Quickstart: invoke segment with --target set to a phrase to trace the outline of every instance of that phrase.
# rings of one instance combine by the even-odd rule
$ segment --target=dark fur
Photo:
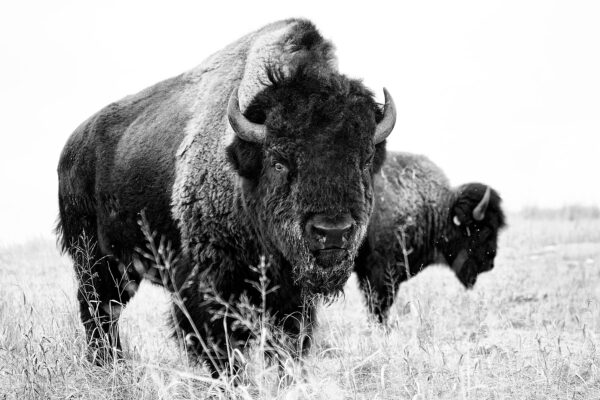
[[[258,265],[260,255],[267,255],[269,284],[277,289],[267,296],[268,310],[299,352],[307,351],[315,318],[314,304],[308,300],[314,295],[334,296],[341,291],[349,275],[373,207],[373,176],[385,157],[385,142],[374,147],[373,136],[381,111],[370,92],[358,81],[346,78],[331,67],[331,46],[309,22],[301,21],[287,42],[297,56],[287,76],[276,66],[269,66],[267,86],[254,97],[245,112],[246,118],[266,125],[269,131],[263,144],[245,142],[236,137],[226,149],[227,125],[225,115],[229,93],[240,81],[238,58],[174,78],[106,107],[79,127],[66,144],[59,165],[60,224],[64,249],[69,251],[78,263],[82,262],[76,247],[83,232],[99,244],[92,253],[93,268],[86,280],[98,293],[98,310],[91,313],[82,294],[86,282],[80,282],[81,314],[91,345],[98,341],[101,332],[94,330],[93,317],[102,321],[101,329],[118,348],[117,318],[104,309],[112,301],[127,302],[134,292],[120,290],[115,281],[139,282],[144,275],[130,265],[140,256],[135,250],[146,246],[137,222],[143,209],[152,229],[162,234],[178,254],[167,287],[180,295],[191,320],[176,306],[174,324],[187,338],[191,353],[222,366],[227,364],[226,338],[233,347],[244,347],[252,332],[222,315],[224,309],[215,296],[237,307],[243,295],[257,306],[261,298],[249,281],[258,281],[258,274],[249,267]],[[305,242],[295,229],[316,213],[335,214],[349,212],[357,223],[352,248],[344,259],[317,259],[307,251]],[[193,102],[204,94],[193,88],[200,82],[216,92],[204,103]],[[228,47],[223,57],[245,50],[244,38]],[[195,129],[192,141],[184,142],[184,132]],[[194,126],[194,106],[204,117]],[[284,172],[273,169],[276,162],[286,165]],[[154,268],[145,260],[148,274]],[[210,364],[216,374],[218,365]]]
[[[388,157],[381,170],[375,177],[376,204],[369,227],[367,238],[360,249],[355,266],[361,289],[365,295],[370,313],[374,314],[381,322],[385,321],[389,309],[392,305],[400,283],[413,276],[429,265],[440,262],[451,266],[462,283],[469,288],[474,285],[478,274],[492,269],[496,253],[498,232],[506,224],[500,204],[501,200],[496,190],[492,190],[489,205],[482,221],[474,221],[472,211],[482,198],[487,186],[479,183],[466,184],[454,189],[449,186],[447,178],[439,168],[425,157],[404,153],[388,153]],[[405,255],[401,245],[405,240],[409,270],[405,266]],[[462,250],[466,256],[465,263],[455,262]],[[460,219],[461,225],[457,226],[452,222],[455,215]]]

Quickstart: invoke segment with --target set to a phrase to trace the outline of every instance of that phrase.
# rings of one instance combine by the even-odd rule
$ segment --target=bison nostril
[[[312,250],[316,250],[336,248],[346,248],[348,240],[354,224],[354,221],[348,213],[338,217],[329,217],[325,215],[319,214],[312,217],[307,223],[305,230]]]
[[[350,228],[339,229],[335,228],[314,227],[313,231],[318,241],[324,243],[326,247],[341,247],[348,239],[346,235]]]
[[[312,228],[312,232],[315,237],[318,241],[323,242],[326,240],[327,234],[327,230],[325,229],[314,226]]]

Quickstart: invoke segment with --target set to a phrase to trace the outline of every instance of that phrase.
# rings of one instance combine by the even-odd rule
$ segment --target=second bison
[[[479,274],[493,268],[499,230],[505,225],[505,219],[501,206],[501,200],[497,192],[484,184],[472,183],[452,188],[443,172],[425,156],[389,152],[382,168],[375,178],[375,207],[369,226],[367,237],[360,250],[355,265],[360,287],[365,295],[369,311],[383,323],[395,297],[399,284],[433,263],[444,263],[450,266],[463,285],[468,288],[474,285]]]

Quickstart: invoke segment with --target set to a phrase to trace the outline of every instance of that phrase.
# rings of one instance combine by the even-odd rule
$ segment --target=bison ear
[[[226,149],[228,159],[234,169],[241,177],[252,180],[259,177],[262,167],[262,145],[255,143],[243,141],[236,137]]]
[[[385,161],[386,157],[386,152],[385,141],[383,141],[375,146],[375,153],[373,159],[373,167],[372,169],[374,174],[378,173],[380,170]]]

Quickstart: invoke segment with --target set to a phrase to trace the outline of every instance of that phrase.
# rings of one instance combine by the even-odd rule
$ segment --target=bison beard
[[[392,99],[386,91],[383,111],[363,83],[338,73],[331,43],[323,39],[310,21],[288,20],[271,24],[242,38],[213,55],[196,68],[105,107],[78,127],[66,144],[59,163],[59,226],[63,248],[73,256],[76,266],[82,263],[77,244],[84,233],[95,245],[89,255],[89,272],[78,274],[80,310],[93,357],[120,348],[114,304],[124,305],[134,294],[141,279],[157,271],[150,261],[140,267],[138,252],[149,244],[137,225],[142,211],[147,215],[150,232],[155,231],[174,249],[170,280],[162,282],[178,300],[173,313],[174,330],[184,338],[189,352],[209,365],[214,376],[229,370],[231,348],[243,349],[256,332],[235,322],[227,313],[248,300],[251,307],[264,308],[272,317],[274,331],[282,331],[291,354],[296,357],[307,351],[316,320],[315,295],[332,298],[341,292],[351,270],[373,209],[373,177],[385,159],[385,139],[396,121]],[[263,255],[269,261],[268,279],[273,290],[261,297],[253,283],[260,278],[255,270]],[[91,308],[84,293],[90,288],[98,293]]]
[[[366,232],[367,224],[362,221],[357,221],[357,228],[349,241],[350,245],[346,250],[328,250],[316,252],[311,252],[306,243],[303,233],[302,225],[299,221],[279,220],[275,219],[268,220],[272,223],[262,228],[269,234],[260,236],[273,239],[264,239],[263,248],[270,249],[269,254],[276,254],[281,252],[285,263],[291,264],[291,272],[294,284],[302,290],[302,296],[306,298],[312,298],[316,296],[327,298],[333,298],[341,293],[353,269],[355,257]],[[372,209],[372,203],[368,203],[365,215],[369,215]],[[282,215],[277,212],[273,215]]]

